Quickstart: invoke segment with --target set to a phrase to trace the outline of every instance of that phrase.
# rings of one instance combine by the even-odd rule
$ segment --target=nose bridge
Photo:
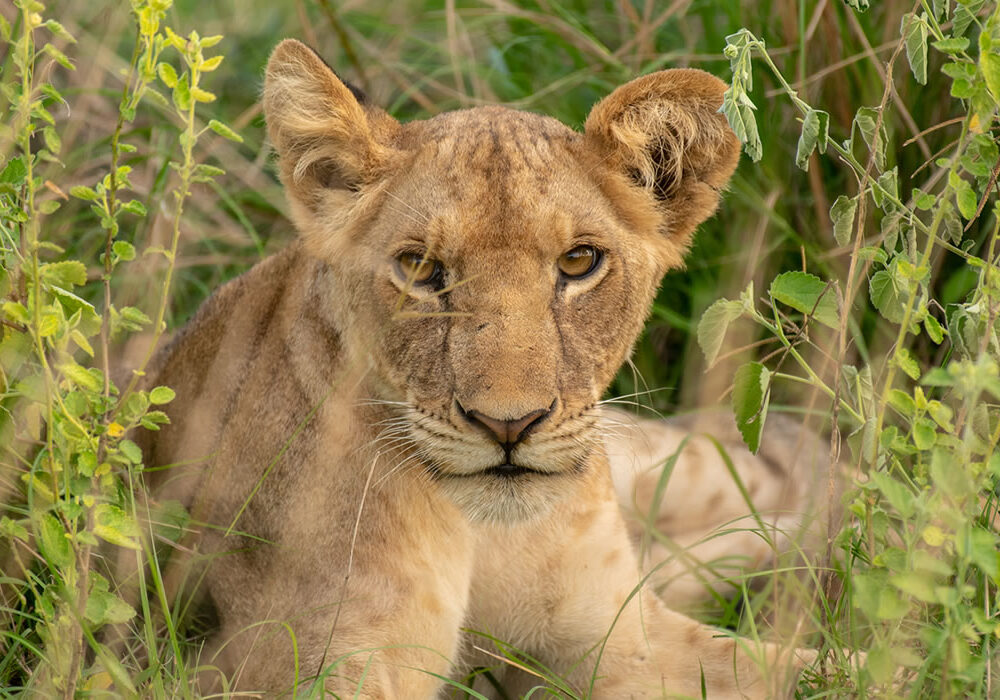
[[[537,278],[529,285],[518,275],[502,278],[498,274],[493,285],[469,285],[467,304],[469,315],[457,318],[450,344],[456,380],[457,399],[468,409],[502,420],[514,420],[550,406],[557,395],[555,376],[558,336],[548,301]]]

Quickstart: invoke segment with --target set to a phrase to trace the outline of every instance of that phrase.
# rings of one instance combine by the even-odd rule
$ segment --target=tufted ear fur
[[[646,191],[661,216],[660,231],[668,238],[667,265],[678,265],[695,228],[715,211],[721,191],[734,171],[739,159],[740,143],[719,111],[726,85],[716,77],[697,69],[672,69],[658,72],[636,79],[618,88],[593,108],[585,124],[586,138],[609,166]]]
[[[305,238],[320,238],[330,233],[315,230],[328,212],[347,212],[359,200],[365,188],[381,180],[394,151],[390,144],[399,124],[382,110],[370,104],[362,92],[339,78],[329,66],[310,48],[298,41],[286,39],[275,48],[267,65],[263,101],[270,139],[279,157],[281,178],[288,194],[294,218]]]

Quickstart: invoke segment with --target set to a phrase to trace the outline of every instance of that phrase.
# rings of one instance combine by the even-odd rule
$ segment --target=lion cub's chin
[[[573,485],[580,477],[581,469],[569,472],[547,473],[522,473],[509,476],[498,474],[493,471],[473,475],[451,476],[439,476],[437,483],[450,500],[472,521],[496,524],[515,524],[542,517],[570,494]]]

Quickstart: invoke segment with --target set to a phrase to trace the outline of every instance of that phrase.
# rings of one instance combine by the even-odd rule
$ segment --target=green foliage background
[[[165,421],[170,390],[130,394],[128,377],[114,385],[111,368],[142,365],[159,334],[179,327],[217,286],[283,245],[294,235],[266,148],[258,95],[268,51],[284,36],[300,37],[401,120],[495,101],[551,115],[580,128],[591,105],[629,78],[660,68],[693,65],[734,81],[725,110],[754,158],[744,158],[718,215],[701,229],[686,268],[665,278],[646,330],[612,391],[657,412],[730,402],[752,447],[767,409],[799,412],[816,429],[836,429],[854,485],[846,496],[843,528],[806,588],[786,596],[751,596],[704,611],[706,619],[744,631],[776,607],[795,607],[817,629],[809,643],[831,651],[825,673],[803,679],[801,695],[996,696],[1000,560],[997,553],[997,309],[996,116],[1000,85],[1000,35],[995,4],[982,0],[906,2],[651,0],[348,1],[132,2],[20,1],[0,5],[4,34],[0,47],[0,245],[3,334],[0,344],[0,494],[5,502],[0,688],[89,692],[109,686],[158,696],[186,692],[187,630],[181,621],[139,624],[122,663],[103,645],[101,630],[135,613],[91,565],[101,545],[137,549],[141,538],[131,515],[142,469],[128,430]],[[151,567],[150,596],[157,592],[155,554],[136,549]],[[841,651],[870,651],[859,669]],[[36,14],[32,45],[21,43]]]

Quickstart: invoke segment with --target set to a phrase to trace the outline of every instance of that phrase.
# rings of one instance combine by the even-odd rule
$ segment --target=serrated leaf
[[[908,487],[885,472],[875,471],[870,476],[872,481],[889,504],[904,518],[910,517],[914,511],[914,494]]]
[[[93,574],[92,585],[86,603],[85,618],[96,627],[106,624],[118,624],[126,622],[136,615],[136,611],[122,599],[108,590],[108,581],[97,574]]]
[[[119,449],[124,457],[134,464],[140,464],[142,461],[142,453],[140,448],[133,442],[127,439],[123,439],[118,445]]]
[[[722,111],[734,132],[744,146],[744,150],[753,162],[758,162],[762,155],[762,147],[752,107],[732,95],[732,86],[724,95]]]
[[[73,362],[68,362],[58,366],[59,370],[69,379],[79,387],[95,392],[102,390],[102,381],[93,374],[98,370],[89,370]]]
[[[42,47],[43,52],[50,56],[55,61],[68,70],[75,70],[75,67],[71,61],[66,55],[51,44],[47,43]]]
[[[95,521],[93,530],[94,534],[112,544],[135,550],[140,549],[137,539],[139,534],[138,527],[132,518],[120,508],[112,504],[100,504],[94,508]]]
[[[94,350],[87,339],[80,330],[74,329],[70,335],[71,338],[76,344],[80,348],[91,357],[94,357]]]
[[[773,280],[769,290],[770,297],[805,314],[809,314],[818,322],[835,329],[839,327],[839,315],[837,305],[837,292],[834,284],[827,285],[817,276],[799,271],[791,271],[780,274]]]
[[[978,202],[974,191],[969,183],[952,171],[949,175],[949,184],[955,192],[956,203],[959,212],[965,220],[971,220],[975,215],[978,206]]]
[[[760,439],[766,417],[769,395],[768,388],[771,372],[760,362],[749,362],[738,369],[735,375],[731,400],[737,426],[746,445],[754,455],[759,451]]]
[[[864,141],[875,156],[875,164],[879,170],[883,170],[885,166],[885,151],[887,143],[887,135],[884,122],[879,125],[879,110],[869,107],[861,107],[857,112],[853,123],[852,134],[855,127],[860,132]],[[877,124],[881,127],[876,131]]]
[[[92,188],[85,186],[75,186],[70,189],[69,195],[87,201],[96,201],[99,199],[99,195]]]
[[[165,404],[171,402],[176,396],[174,390],[166,386],[157,386],[149,392],[149,399],[151,403],[159,405]]]
[[[212,102],[216,100],[216,95],[200,88],[196,86],[192,86],[190,89],[190,95],[196,102],[207,103]]]
[[[884,318],[894,323],[899,323],[903,321],[905,308],[903,299],[896,287],[893,276],[886,270],[880,270],[872,275],[869,284],[869,290],[872,303]]]
[[[858,202],[857,197],[848,197],[845,195],[840,195],[835,201],[830,211],[830,215],[833,226],[834,237],[838,244],[842,246],[847,245],[850,241],[854,226],[854,220]]]
[[[995,103],[1000,103],[1000,56],[994,43],[989,30],[980,32],[979,39],[979,67],[989,91]]]
[[[147,211],[143,203],[139,200],[133,199],[122,205],[122,210],[143,218],[147,215]]]
[[[66,570],[74,567],[74,557],[71,543],[67,538],[63,526],[53,514],[45,513],[38,522],[38,538],[41,554],[50,565],[57,569]]]
[[[924,326],[927,334],[935,344],[940,344],[943,340],[944,334],[943,329],[938,321],[932,315],[928,314],[924,319]]]
[[[927,81],[927,47],[928,27],[923,18],[911,13],[906,13],[901,20],[901,32],[908,61],[914,77],[919,84],[924,85]]]
[[[895,358],[898,365],[909,377],[915,381],[919,380],[920,376],[920,368],[918,360],[912,352],[906,348],[898,348]]]
[[[706,366],[711,367],[714,363],[722,346],[725,334],[730,323],[741,315],[743,306],[741,302],[724,299],[719,299],[706,309],[699,322],[697,330],[697,339],[706,359]]]
[[[41,266],[39,270],[40,279],[49,284],[68,289],[74,286],[86,285],[87,277],[86,267],[82,262],[74,260],[68,260],[52,263],[48,263]]]
[[[205,60],[200,64],[199,69],[202,72],[210,72],[215,70],[220,65],[224,58],[224,55],[219,55]]]
[[[134,246],[126,241],[118,240],[113,243],[112,249],[114,254],[118,256],[123,261],[130,261],[134,259],[136,254]]]
[[[43,128],[43,138],[47,149],[54,154],[58,154],[61,150],[61,140],[57,131],[51,126],[47,126]]]
[[[890,583],[908,595],[922,601],[932,603],[937,601],[933,579],[929,578],[924,574],[916,572],[908,572],[901,574],[896,574],[890,577]]]
[[[916,405],[912,397],[908,394],[899,389],[892,389],[889,393],[887,398],[889,405],[895,409],[902,415],[906,417],[912,417],[916,411]]]
[[[935,445],[937,438],[937,431],[934,422],[926,418],[919,418],[914,421],[912,429],[914,442],[918,449],[923,450],[929,450]]]
[[[19,184],[23,181],[27,174],[27,168],[23,156],[18,156],[7,161],[6,165],[0,173],[0,183]]]
[[[964,37],[948,38],[938,41],[932,42],[932,46],[936,49],[944,53],[952,55],[962,53],[969,47],[970,43],[969,39]]]
[[[225,124],[214,119],[209,121],[208,126],[216,133],[229,140],[239,143],[243,143],[243,138],[237,133]]]
[[[182,112],[187,112],[191,106],[191,96],[190,87],[188,83],[187,75],[186,73],[179,77],[173,89],[172,96],[172,101],[176,108]]]
[[[160,79],[168,88],[172,89],[176,87],[178,81],[178,77],[174,68],[170,63],[162,62],[157,65],[157,72]]]
[[[796,151],[796,165],[807,172],[810,155],[818,148],[821,153],[825,152],[828,139],[829,116],[826,112],[810,109],[804,117],[802,128]]]

